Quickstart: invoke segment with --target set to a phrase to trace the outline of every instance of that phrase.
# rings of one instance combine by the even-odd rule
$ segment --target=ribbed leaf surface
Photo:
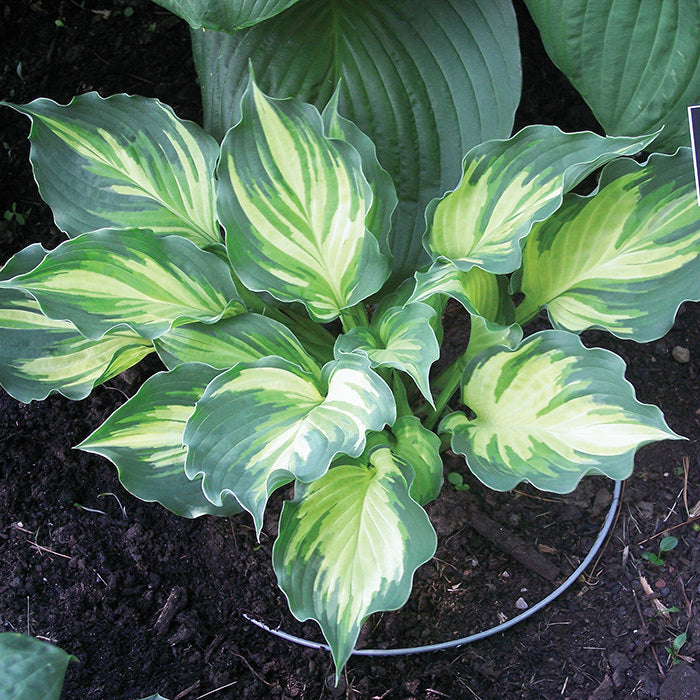
[[[459,177],[461,158],[471,147],[487,139],[508,137],[520,95],[520,72],[517,27],[512,6],[507,0],[334,0],[302,0],[273,19],[232,36],[214,32],[193,32],[195,60],[202,87],[206,129],[219,138],[238,120],[240,96],[244,90],[250,61],[263,90],[276,97],[298,96],[323,108],[339,85],[339,112],[358,126],[376,144],[379,160],[395,181],[400,202],[391,239],[397,280],[410,275],[425,257],[420,240],[424,229],[423,210],[429,201],[454,185]]]
[[[154,350],[151,344],[129,329],[110,331],[98,340],[90,340],[81,335],[71,322],[48,319],[41,311],[36,300],[14,290],[2,290],[0,294],[0,384],[10,395],[23,402],[45,399],[51,392],[56,391],[73,400],[85,398],[95,386],[101,384],[132,366]]]
[[[231,32],[236,29],[251,26],[277,14],[293,4],[299,0],[153,0],[158,4],[175,13],[189,23],[191,27],[196,28],[204,27],[208,30]]]
[[[486,485],[497,490],[508,490],[526,480],[541,490],[563,493],[573,490],[583,476],[589,473],[601,473],[615,479],[626,479],[632,471],[635,449],[649,442],[679,437],[669,429],[657,407],[639,403],[630,384],[624,378],[625,365],[622,359],[607,350],[585,348],[576,335],[557,330],[540,332],[529,337],[515,350],[493,347],[479,354],[467,365],[464,374],[462,402],[477,415],[472,421],[460,411],[449,415],[441,422],[440,431],[452,433],[451,449],[465,456],[469,468]]]
[[[159,234],[177,234],[188,238],[201,247],[221,240],[214,209],[213,175],[218,153],[217,142],[194,123],[178,119],[171,108],[155,100],[138,96],[116,95],[103,99],[96,93],[88,93],[75,98],[65,107],[43,97],[23,106],[6,105],[32,118],[30,160],[42,197],[52,209],[57,226],[71,236],[103,228],[147,228]]]
[[[280,586],[287,596],[292,613],[300,620],[313,619],[318,622],[331,647],[338,674],[350,655],[364,620],[372,612],[398,609],[409,597],[414,571],[435,553],[436,535],[425,512],[408,494],[408,488],[397,459],[385,448],[374,451],[367,466],[348,463],[341,458],[325,475],[304,489],[301,498],[285,503],[280,520],[279,535],[273,550],[273,564]]]
[[[464,158],[462,179],[457,189],[432,202],[426,214],[429,225],[424,242],[434,261],[449,260],[464,272],[475,266],[496,274],[511,273],[521,264],[521,240],[527,236],[533,224],[548,217],[561,205],[563,195],[587,175],[619,155],[630,155],[642,150],[654,137],[606,139],[589,132],[567,134],[553,126],[536,125],[524,129],[508,140],[487,142],[472,149]]]
[[[133,365],[154,349],[150,343],[128,329],[112,331],[99,340],[87,340],[69,321],[51,320],[43,314],[36,300],[24,292],[10,289],[0,289],[0,385],[11,395],[21,401],[42,400],[55,390],[70,398],[78,401],[88,395],[93,388]],[[40,244],[33,244],[13,256],[0,271],[0,280],[4,281],[32,270],[45,258],[47,252]]]
[[[675,156],[655,155],[643,167],[628,158],[610,165],[603,171],[600,190],[594,197],[584,198],[572,196],[552,218],[534,229],[525,247],[521,289],[526,296],[523,309],[518,308],[518,315],[530,314],[544,304],[555,326],[578,332],[590,327],[604,328],[619,337],[645,342],[662,337],[672,327],[677,308],[685,300],[700,300],[700,216],[689,149],[681,149]]]
[[[700,102],[700,5],[695,1],[657,2],[628,2],[615,0],[525,0],[540,31],[545,48],[555,64],[561,69],[584,98],[607,133],[631,135],[649,133],[664,125],[664,131],[654,144],[654,149],[672,152],[678,147],[690,145],[686,107]]]
[[[186,449],[183,445],[183,434],[186,422],[207,385],[219,372],[208,365],[188,362],[171,371],[158,373],[147,380],[135,395],[119,408],[98,428],[77,447],[82,450],[104,456],[116,465],[121,483],[130,493],[147,502],[157,502],[178,515],[191,518],[206,514],[228,516],[242,511],[234,497],[227,493],[219,505],[212,504],[203,494],[201,478],[190,480],[185,473],[185,461]]]
[[[392,394],[382,379],[370,369],[368,359],[359,355],[345,355],[324,367],[324,377],[321,383],[297,365],[278,357],[265,358],[254,363],[242,363],[218,376],[206,389],[186,427],[184,441],[188,448],[186,471],[191,479],[203,474],[204,493],[216,505],[227,491],[233,493],[240,504],[253,515],[257,531],[261,528],[264,509],[270,493],[295,477],[303,481],[313,481],[325,473],[333,458],[340,453],[359,456],[365,448],[365,431],[381,429],[395,420],[395,408]]]
[[[8,287],[28,292],[37,299],[42,310],[50,319],[69,319],[85,337],[97,339],[118,325],[126,325],[144,338],[151,339],[167,332],[176,321],[187,319],[214,322],[227,313],[243,310],[226,263],[214,254],[202,250],[186,239],[176,236],[157,236],[147,230],[115,231],[104,230],[82,235],[63,243],[49,253],[35,269],[0,283],[0,287]]]
[[[238,276],[249,289],[268,292],[282,301],[301,301],[317,320],[329,321],[337,317],[341,309],[352,306],[380,289],[389,274],[389,262],[380,252],[378,241],[365,227],[365,218],[372,201],[371,189],[363,175],[359,153],[345,142],[325,138],[321,116],[314,108],[297,101],[269,100],[252,82],[243,99],[243,119],[225,136],[219,168],[218,212],[227,233],[226,242],[230,260]]]
[[[245,313],[231,318],[226,318],[212,324],[197,323],[176,327],[154,341],[155,348],[163,363],[170,369],[184,362],[202,362],[219,369],[227,369],[241,362],[251,362],[272,355],[281,357],[297,364],[303,369],[312,374],[320,375],[320,370],[291,331],[279,322],[259,314]]]

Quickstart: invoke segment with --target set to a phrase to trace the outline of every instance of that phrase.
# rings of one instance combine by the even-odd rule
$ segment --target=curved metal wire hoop
[[[612,526],[619,503],[621,491],[621,481],[615,481],[613,499],[602,528],[587,555],[571,575],[551,593],[534,605],[518,615],[498,625],[462,638],[445,642],[413,647],[390,649],[355,649],[351,654],[359,656],[391,656],[406,655],[437,651],[458,647],[473,642],[481,640],[495,634],[502,632],[526,619],[546,606],[567,590],[578,578],[593,560],[605,541]],[[271,628],[264,623],[244,614],[245,619],[264,630],[282,639],[303,646],[316,649],[330,651],[330,647],[325,644],[308,640],[290,634],[278,629]]]

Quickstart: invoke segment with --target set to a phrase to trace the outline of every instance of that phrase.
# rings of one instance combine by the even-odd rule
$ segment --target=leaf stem
[[[435,409],[428,414],[424,422],[425,427],[432,430],[437,422],[441,418],[450,399],[459,388],[463,372],[466,365],[466,350],[436,378],[434,385],[439,391],[435,404]]]
[[[414,415],[409,403],[405,385],[399,372],[393,369],[392,374],[392,388],[396,403],[397,417],[408,416]]]
[[[364,306],[360,303],[355,306],[340,310],[340,317],[344,332],[348,332],[354,328],[359,327],[369,327],[369,321]]]
[[[515,310],[515,317],[514,322],[522,327],[527,323],[535,318],[541,309],[541,304],[532,302],[532,298],[525,297],[518,307]]]

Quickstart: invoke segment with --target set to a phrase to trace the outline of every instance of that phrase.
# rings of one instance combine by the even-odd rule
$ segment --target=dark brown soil
[[[150,359],[75,403],[58,396],[25,407],[0,391],[0,631],[27,632],[54,642],[78,657],[69,667],[63,695],[66,700],[133,700],[157,692],[168,698],[346,698],[395,700],[452,698],[513,699],[699,698],[700,618],[695,614],[700,596],[700,539],[686,513],[700,500],[700,304],[685,304],[667,338],[644,346],[589,332],[585,341],[613,349],[624,357],[640,400],[660,405],[670,426],[689,440],[656,444],[640,450],[634,475],[625,485],[619,517],[602,556],[560,599],[506,633],[448,652],[384,658],[353,657],[337,690],[328,680],[334,672],[328,654],[280,641],[246,621],[245,614],[295,634],[320,639],[313,625],[296,623],[276,587],[268,556],[274,534],[274,507],[259,545],[247,518],[184,520],[124,492],[109,462],[72,449],[160,365]],[[460,471],[471,490],[447,488],[430,510],[441,541],[437,556],[417,573],[414,595],[403,610],[371,619],[360,643],[371,648],[403,647],[453,639],[498,624],[546,595],[575,568],[594,540],[611,499],[612,483],[602,478],[588,478],[572,495],[554,496],[525,488],[499,495],[479,486],[459,460],[446,456],[446,471]],[[124,91],[158,97],[171,104],[180,116],[199,120],[199,101],[185,25],[147,0],[0,1],[0,98],[21,103],[43,95],[64,103],[75,94],[94,89],[105,95]],[[32,241],[54,244],[60,239],[47,208],[41,203],[28,166],[27,120],[5,109],[0,120],[0,263]],[[525,95],[517,123],[555,123],[567,130],[595,128],[595,120],[547,59],[523,14]],[[527,554],[525,566],[472,527],[477,519],[519,537],[523,552],[536,551],[545,564]],[[659,567],[640,555],[657,547],[660,533],[672,528],[680,543]],[[688,632],[679,665],[673,665],[665,648],[680,632]],[[464,334],[464,325],[456,318],[447,333],[454,341]],[[690,362],[677,362],[672,351],[677,345],[690,351]],[[26,221],[2,217],[5,211],[21,213]],[[684,463],[690,473],[684,490]],[[643,589],[642,576],[654,594]]]

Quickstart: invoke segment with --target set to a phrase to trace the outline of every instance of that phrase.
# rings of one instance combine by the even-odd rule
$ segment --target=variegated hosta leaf
[[[378,241],[365,227],[365,217],[372,201],[371,190],[362,172],[359,154],[348,143],[324,137],[322,119],[315,109],[298,101],[269,100],[252,82],[243,97],[243,116],[241,122],[226,134],[219,166],[218,210],[220,219],[226,230],[226,242],[232,266],[244,284],[250,289],[268,292],[281,301],[301,301],[316,320],[329,321],[337,317],[341,309],[353,306],[381,288],[389,273],[389,261],[380,253]]]
[[[58,647],[23,634],[7,632],[0,634],[0,696],[5,700],[59,700],[68,663],[75,658]]]
[[[0,287],[8,287],[28,292],[37,299],[42,310],[50,319],[69,319],[85,337],[97,339],[116,326],[126,325],[145,338],[152,339],[167,332],[175,322],[186,319],[214,322],[225,314],[243,310],[230,274],[228,265],[214,254],[201,250],[190,241],[178,236],[158,236],[147,230],[114,231],[100,230],[66,241],[50,252],[35,269],[6,281],[0,281]]]
[[[155,348],[163,363],[170,369],[184,362],[202,362],[218,369],[227,369],[241,362],[251,362],[272,355],[278,356],[296,364],[306,371],[320,378],[320,369],[290,330],[277,321],[259,314],[245,313],[234,317],[223,319],[213,324],[195,323],[176,327],[154,341]]]
[[[276,97],[298,96],[322,109],[338,87],[340,113],[354,123],[376,143],[379,160],[393,178],[400,202],[391,238],[396,282],[410,275],[427,260],[421,245],[425,205],[457,182],[462,156],[473,146],[488,139],[508,136],[519,100],[521,79],[517,23],[510,0],[431,0],[422,2],[401,0],[300,0],[285,12],[263,23],[232,35],[208,31],[192,31],[195,62],[202,87],[205,127],[219,139],[240,117],[240,105],[250,64],[264,92]]]
[[[395,187],[391,177],[378,161],[375,144],[352,122],[342,117],[338,112],[339,91],[336,92],[322,113],[326,136],[348,142],[360,155],[363,172],[372,191],[372,203],[365,219],[365,224],[369,231],[376,236],[385,255],[391,256],[390,237],[393,214],[398,202]]]
[[[664,127],[653,149],[671,153],[680,146],[690,146],[690,140],[686,110],[687,106],[700,103],[700,5],[696,2],[620,2],[612,0],[526,0],[526,4],[539,29],[543,43],[549,55],[587,102],[607,134],[642,134]]]
[[[114,330],[97,341],[85,339],[70,322],[47,319],[35,299],[18,290],[0,289],[0,384],[10,395],[21,401],[43,400],[54,390],[73,400],[81,399],[88,395],[94,386],[102,383],[133,365],[153,350],[152,345],[128,329]],[[0,271],[0,280],[6,280],[34,269],[48,253],[40,244],[33,244],[13,256]]]
[[[186,21],[193,28],[203,27],[209,30],[228,32],[257,24],[281,12],[299,0],[155,0],[153,1],[171,11]]]
[[[417,503],[424,505],[435,499],[438,495],[443,483],[443,466],[440,452],[441,440],[434,432],[423,427],[419,419],[414,416],[399,416],[391,427],[391,431],[397,441],[392,447],[392,452],[409,464],[413,471],[413,479],[410,483],[410,495]]]
[[[685,300],[700,300],[700,209],[697,202],[690,149],[682,149],[673,156],[653,155],[643,167],[630,158],[611,164],[603,171],[599,193],[587,198],[571,196],[559,212],[534,229],[525,247],[521,287],[526,299],[516,311],[524,322],[545,304],[554,326],[578,332],[589,327],[601,327],[620,337],[645,342],[662,337],[671,328],[677,308]]]
[[[511,273],[521,265],[521,240],[527,236],[534,223],[545,219],[561,205],[563,194],[596,169],[618,156],[637,153],[653,140],[653,136],[634,138],[604,138],[590,132],[567,134],[553,126],[537,125],[527,127],[509,139],[490,141],[476,146],[464,158],[462,179],[456,189],[430,204],[425,214],[429,225],[423,242],[434,261],[450,260],[460,269],[466,271],[476,266],[497,274]]]
[[[468,466],[481,481],[493,489],[505,491],[526,480],[541,489],[561,493],[572,491],[583,476],[589,473],[602,473],[614,479],[625,479],[632,471],[635,449],[651,441],[678,438],[667,426],[658,408],[637,402],[632,386],[624,379],[625,364],[620,357],[606,350],[585,348],[577,336],[564,331],[545,331],[530,336],[515,350],[493,347],[480,354],[469,363],[464,372],[463,401],[477,416],[471,420],[463,413],[452,413],[441,421],[440,431],[452,434],[451,449],[465,456]]]
[[[429,376],[430,366],[439,358],[440,348],[431,325],[435,313],[434,309],[423,303],[414,303],[403,306],[396,306],[376,312],[372,319],[370,327],[357,327],[338,337],[335,347],[336,355],[360,350],[368,355],[372,367],[392,367],[405,372],[410,375],[427,401],[432,404],[433,400],[430,389]]]
[[[505,278],[497,276],[475,267],[465,272],[449,261],[435,262],[427,271],[415,273],[415,288],[408,302],[426,301],[434,295],[446,295],[456,300],[472,315],[481,316],[488,320],[504,324],[512,321],[514,315],[512,299],[507,292],[507,282]]]
[[[229,516],[242,510],[232,495],[225,494],[218,505],[212,504],[203,494],[201,478],[190,480],[185,473],[185,448],[182,440],[186,422],[207,385],[219,372],[208,365],[187,362],[168,372],[161,372],[149,378],[134,396],[119,408],[98,428],[76,448],[104,456],[116,465],[121,483],[130,493],[147,502],[157,502],[178,515],[191,518],[206,514]]]
[[[206,389],[186,427],[184,441],[188,448],[186,471],[191,479],[203,474],[205,495],[215,504],[220,504],[223,493],[230,492],[253,517],[259,533],[267,499],[276,488],[296,477],[302,481],[312,481],[321,477],[337,454],[360,455],[365,447],[365,431],[380,429],[394,421],[396,414],[393,396],[384,381],[370,369],[369,360],[364,356],[352,354],[342,356],[324,367],[322,382],[296,365],[279,357],[264,358],[253,363],[242,363],[218,376]]]
[[[138,96],[116,95],[103,99],[95,92],[77,96],[65,107],[43,97],[23,106],[4,104],[28,116],[33,121],[30,134],[32,167],[42,198],[51,206],[57,226],[71,236],[103,228],[127,229],[148,228],[159,234],[177,234],[188,238],[201,247],[222,240],[216,219],[213,176],[219,148],[215,140],[196,124],[178,119],[171,108],[155,100]]]
[[[368,466],[358,466],[340,458],[325,475],[305,488],[297,498],[284,504],[279,527],[279,535],[273,550],[273,564],[280,586],[287,596],[292,613],[300,620],[313,619],[318,622],[331,648],[338,674],[350,656],[364,619],[373,612],[397,609],[405,603],[410,593],[414,571],[433,556],[436,546],[436,535],[424,510],[410,498],[399,460],[384,448],[373,451]]]
[[[70,321],[50,320],[42,313],[36,300],[14,290],[0,290],[0,385],[13,397],[25,403],[46,398],[51,392],[56,391],[73,400],[85,398],[93,388],[134,365],[153,350],[152,344],[128,329],[114,329],[98,340],[90,340],[81,335]]]

